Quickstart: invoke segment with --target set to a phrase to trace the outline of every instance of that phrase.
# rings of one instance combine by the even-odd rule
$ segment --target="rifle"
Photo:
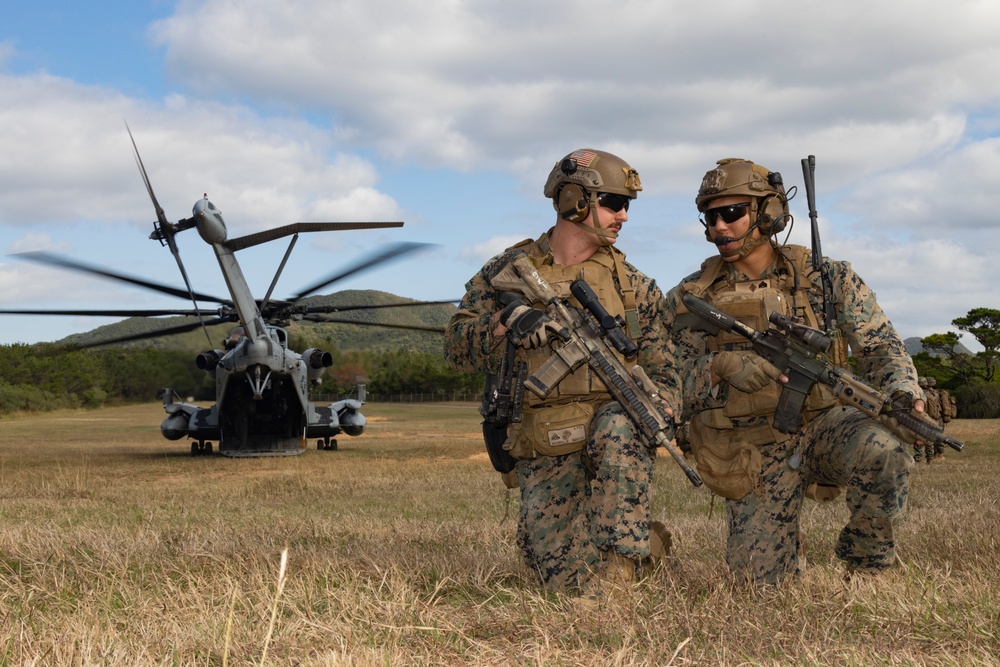
[[[480,412],[484,419],[482,425],[486,448],[493,466],[499,472],[505,474],[511,472],[517,462],[503,446],[507,439],[508,424],[521,422],[525,379],[527,367],[524,362],[515,362],[515,347],[512,341],[508,338],[504,355],[497,375],[487,375],[484,386],[484,394]]]
[[[811,389],[818,383],[829,388],[841,404],[855,407],[876,421],[881,415],[887,415],[924,442],[946,444],[956,451],[962,451],[964,444],[945,435],[942,431],[912,415],[907,400],[895,399],[857,379],[847,370],[834,364],[823,356],[833,342],[820,331],[775,312],[770,313],[769,322],[774,326],[764,332],[760,332],[713,307],[705,301],[691,294],[686,294],[681,298],[689,310],[705,320],[708,332],[713,335],[720,330],[741,335],[750,341],[752,350],[778,368],[789,380],[783,385],[774,417],[774,428],[783,433],[794,433],[801,427],[803,406]]]
[[[557,296],[531,263],[523,251],[517,251],[507,264],[494,274],[490,282],[498,290],[519,292],[534,302],[545,303],[548,317],[564,326],[556,336],[562,343],[536,373],[524,380],[524,386],[541,398],[545,398],[563,378],[586,363],[604,383],[612,396],[621,406],[643,440],[651,446],[663,446],[695,487],[703,485],[702,479],[688,464],[679,448],[674,443],[674,424],[662,409],[658,389],[638,364],[628,370],[613,351],[612,346],[627,358],[638,355],[638,348],[621,330],[621,318],[613,317],[605,310],[589,285],[581,278],[574,281],[569,289],[585,308],[577,308]]]
[[[833,331],[835,327],[835,305],[838,299],[834,292],[832,278],[828,265],[824,270],[818,223],[818,213],[815,207],[815,156],[811,155],[801,160],[808,207],[811,224],[811,260],[814,270],[820,273],[823,291],[824,317],[824,326],[828,332]]]

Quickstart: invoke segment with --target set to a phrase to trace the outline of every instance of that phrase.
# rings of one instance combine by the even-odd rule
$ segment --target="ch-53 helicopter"
[[[286,300],[273,299],[271,295],[300,233],[402,227],[403,222],[302,222],[230,239],[221,212],[206,196],[194,203],[192,216],[171,224],[158,202],[130,131],[136,161],[157,216],[150,238],[168,247],[175,258],[187,290],[141,279],[44,252],[20,253],[19,258],[110,278],[192,301],[194,310],[0,310],[0,314],[128,316],[196,315],[197,321],[143,333],[104,340],[83,347],[91,347],[177,334],[202,328],[212,346],[207,326],[223,323],[238,323],[223,343],[224,349],[211,349],[198,355],[195,364],[215,377],[216,403],[207,409],[179,401],[171,387],[159,392],[167,415],[160,428],[167,440],[192,439],[191,454],[211,454],[214,440],[221,454],[232,457],[287,455],[302,453],[309,440],[316,440],[319,449],[337,450],[337,434],[361,435],[367,422],[360,410],[366,399],[364,384],[358,384],[355,397],[320,406],[309,400],[308,390],[333,362],[331,353],[313,347],[301,353],[290,350],[285,325],[297,320],[359,324],[355,321],[327,317],[327,313],[373,308],[387,308],[452,303],[458,300],[430,301],[343,307],[306,305],[299,301],[341,279],[428,246],[420,243],[399,243],[319,281]],[[193,227],[214,250],[231,298],[224,299],[193,291],[174,237]],[[255,300],[235,256],[236,251],[291,235],[291,239],[263,300]],[[388,327],[434,332],[443,331],[432,327],[379,324]],[[200,308],[198,301],[218,304],[216,311]]]

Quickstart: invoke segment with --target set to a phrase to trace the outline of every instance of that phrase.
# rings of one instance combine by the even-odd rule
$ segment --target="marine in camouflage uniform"
[[[548,588],[576,592],[609,576],[631,582],[650,555],[651,528],[654,542],[669,539],[660,523],[650,521],[650,489],[655,453],[639,438],[619,404],[613,401],[600,379],[585,365],[562,380],[548,397],[541,399],[525,391],[523,423],[511,425],[506,447],[514,457],[521,499],[516,541],[525,560]],[[671,345],[661,334],[663,296],[656,283],[633,267],[613,245],[627,214],[628,204],[642,187],[637,172],[615,155],[583,148],[555,164],[543,190],[558,212],[555,226],[536,240],[523,242],[491,259],[466,285],[466,293],[447,329],[444,354],[452,368],[496,374],[509,337],[517,344],[516,360],[527,362],[529,376],[551,355],[552,321],[538,316],[545,304],[503,305],[490,279],[509,262],[514,251],[523,251],[554,290],[579,307],[567,288],[569,280],[583,276],[609,312],[633,323],[628,332],[640,349],[638,360],[670,404],[678,404],[679,380],[674,372]],[[524,321],[538,323],[525,332]]]
[[[836,542],[835,555],[847,563],[848,572],[879,572],[891,566],[895,558],[894,523],[905,506],[913,460],[895,422],[882,425],[853,408],[841,407],[823,388],[815,387],[805,403],[804,426],[795,434],[781,434],[774,426],[774,412],[784,377],[779,370],[749,350],[747,341],[736,335],[709,336],[697,315],[688,313],[680,298],[689,291],[759,330],[767,329],[769,312],[778,310],[818,329],[823,327],[824,298],[821,274],[811,268],[808,248],[778,245],[776,237],[790,219],[781,176],[747,160],[728,159],[706,174],[696,200],[708,240],[720,251],[668,293],[665,325],[676,346],[678,369],[683,379],[684,419],[690,419],[690,438],[705,484],[726,497],[727,563],[736,578],[755,584],[775,584],[800,571],[800,518],[804,495],[811,484],[845,488],[850,518]],[[916,411],[923,410],[916,372],[902,342],[871,291],[847,262],[822,259],[831,277],[835,302],[835,336],[840,339],[834,361],[846,364],[848,343],[857,361],[856,375],[890,394],[909,393]]]
[[[934,419],[938,427],[943,431],[946,423],[950,422],[954,415],[954,400],[946,390],[940,390],[936,388],[936,379],[930,376],[927,380],[929,388],[937,402],[937,411],[936,416],[932,409],[928,409],[929,416]],[[932,458],[936,460],[943,460],[945,444],[942,442],[937,442],[930,446],[926,447],[928,456],[933,448],[933,454]]]
[[[924,393],[925,410],[928,417],[934,420],[939,428],[943,426],[940,394],[933,387],[935,380],[921,375],[918,379],[918,383]],[[934,456],[934,444],[917,441],[914,445],[914,460],[919,463],[923,461],[930,464]]]

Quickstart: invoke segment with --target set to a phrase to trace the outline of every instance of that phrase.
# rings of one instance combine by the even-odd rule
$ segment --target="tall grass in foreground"
[[[341,438],[339,452],[310,450],[297,457],[238,459],[188,456],[185,443],[169,443],[159,436],[160,406],[152,404],[87,412],[70,411],[0,421],[0,665],[392,665],[403,664],[666,665],[1000,665],[1000,509],[995,477],[1000,459],[1000,421],[953,421],[948,433],[967,442],[966,451],[917,469],[899,545],[904,567],[894,576],[845,582],[831,550],[846,514],[842,503],[806,506],[807,568],[804,577],[782,588],[755,594],[730,586],[722,557],[722,506],[702,490],[693,490],[668,457],[657,460],[654,514],[670,525],[675,541],[675,564],[595,612],[580,611],[563,596],[544,593],[520,567],[513,537],[518,498],[508,495],[482,452],[477,412],[472,406],[368,405],[369,430],[359,438]],[[287,568],[278,577],[283,551],[287,547]]]

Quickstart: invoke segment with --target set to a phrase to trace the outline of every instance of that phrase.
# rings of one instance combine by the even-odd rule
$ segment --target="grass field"
[[[675,534],[675,563],[599,610],[584,613],[563,596],[545,593],[520,569],[513,538],[518,498],[507,493],[483,452],[476,409],[468,405],[367,405],[369,430],[358,438],[341,438],[339,452],[308,450],[299,456],[251,459],[190,456],[188,445],[160,437],[161,406],[152,404],[91,411],[68,411],[0,420],[0,665],[395,665],[399,664],[596,665],[998,665],[1000,652],[1000,500],[996,480],[1000,455],[1000,421],[955,420],[947,433],[966,442],[966,451],[917,469],[898,549],[905,567],[895,576],[846,582],[830,554],[847,512],[842,503],[806,506],[807,566],[804,576],[781,589],[755,594],[730,586],[722,556],[722,506],[704,490],[694,490],[669,458],[658,458],[653,511]]]

